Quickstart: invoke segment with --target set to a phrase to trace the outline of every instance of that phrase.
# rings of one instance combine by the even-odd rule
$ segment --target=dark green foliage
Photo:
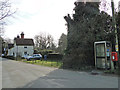
[[[15,57],[11,56],[5,56],[2,58],[12,59],[10,60],[15,60]]]
[[[58,47],[57,50],[59,53],[64,55],[65,53],[65,52],[67,45],[67,34],[66,36],[63,32],[62,35],[61,35],[58,43]]]
[[[39,50],[41,51],[37,52],[43,55],[48,55],[49,53],[53,53],[53,50],[49,50],[45,49],[43,50]]]
[[[63,63],[64,68],[68,68],[81,69],[82,67],[86,67],[86,66],[90,65],[94,66],[94,42],[97,41],[101,41],[105,40],[112,41],[113,44],[114,42],[114,31],[112,27],[112,19],[107,13],[103,12],[100,13],[99,8],[99,3],[97,2],[89,2],[85,3],[81,2],[75,2],[75,9],[74,7],[75,14],[73,14],[73,19],[71,19],[71,17],[69,15],[64,17],[67,23],[68,30],[67,41],[68,45],[67,46],[66,55],[63,61],[64,61],[64,65]]]
[[[51,60],[58,61],[62,61],[63,55],[62,54],[54,53],[49,53],[47,56],[48,59]]]

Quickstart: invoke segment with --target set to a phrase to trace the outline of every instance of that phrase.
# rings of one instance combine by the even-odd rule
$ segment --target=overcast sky
[[[14,15],[14,18],[10,17],[8,21],[8,24],[5,29],[5,37],[8,37],[12,39],[22,32],[22,30],[25,34],[25,38],[34,38],[35,35],[41,32],[45,32],[50,34],[56,39],[54,40],[58,40],[61,34],[63,33],[67,34],[67,30],[65,25],[66,23],[64,19],[64,16],[68,14],[69,12],[71,15],[74,7],[74,2],[77,0],[12,0],[12,8],[17,9],[17,11]]]
[[[12,9],[17,9],[17,12],[14,14],[14,18],[12,17],[9,18],[8,23],[8,24],[5,29],[5,37],[7,37],[11,39],[13,39],[23,31],[25,34],[25,38],[35,38],[33,37],[41,32],[45,32],[51,34],[54,38],[57,41],[62,33],[68,34],[67,33],[66,25],[65,27],[66,21],[64,20],[64,16],[68,14],[68,13],[71,14],[73,13],[74,3],[77,0],[12,0]],[[118,0],[115,0],[115,2],[118,2]]]

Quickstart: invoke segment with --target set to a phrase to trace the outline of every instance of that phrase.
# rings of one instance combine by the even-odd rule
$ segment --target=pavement
[[[118,88],[118,77],[114,76],[104,76],[100,74],[94,75],[91,74],[86,72],[82,72],[66,70],[55,68],[47,67],[36,65],[25,63],[17,61],[6,59],[2,59],[2,88]]]

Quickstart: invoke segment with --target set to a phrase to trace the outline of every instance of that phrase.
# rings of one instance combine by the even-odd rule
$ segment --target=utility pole
[[[119,65],[119,50],[117,49],[119,49],[118,45],[119,47],[118,42],[118,33],[117,29],[116,24],[115,12],[114,9],[115,11],[114,6],[114,2],[115,1],[111,0],[112,13],[112,21],[113,19],[112,23],[113,21],[113,25],[115,32],[115,49],[118,55],[118,67]]]

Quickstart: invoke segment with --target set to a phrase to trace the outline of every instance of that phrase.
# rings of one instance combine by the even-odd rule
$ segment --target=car
[[[41,54],[33,54],[32,56],[28,56],[26,57],[27,61],[34,60],[38,60],[36,59],[41,60],[42,56]]]
[[[6,55],[2,54],[1,57],[4,57]]]
[[[28,59],[26,58],[30,55],[27,55],[27,54],[22,57],[26,59]]]

